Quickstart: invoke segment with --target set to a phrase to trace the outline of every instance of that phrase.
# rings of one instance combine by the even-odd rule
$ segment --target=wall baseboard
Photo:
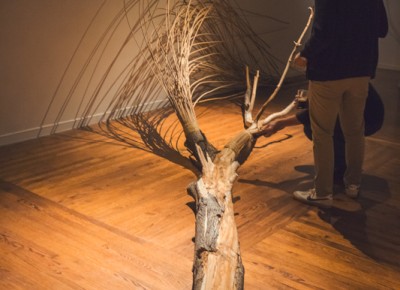
[[[400,65],[394,64],[379,63],[378,66],[379,69],[384,69],[389,70],[400,71]]]
[[[84,119],[80,118],[63,121],[56,123],[47,124],[39,127],[30,128],[25,130],[22,130],[0,135],[0,146],[3,146],[17,143],[34,139],[41,137],[48,136],[52,134],[63,132],[77,128],[77,124],[78,124],[84,120],[89,121],[89,126],[98,123],[101,119],[110,115],[110,111],[106,113],[101,113],[95,114]],[[118,115],[127,116],[129,112],[134,111],[138,111],[140,108],[140,112],[144,112],[149,111],[156,108],[159,108],[166,103],[166,100],[158,100],[153,102],[144,104],[139,106],[133,106],[122,109]]]

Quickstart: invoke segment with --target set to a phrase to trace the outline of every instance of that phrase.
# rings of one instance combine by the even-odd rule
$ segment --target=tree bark
[[[199,148],[199,156],[202,166],[203,175],[198,181],[189,187],[191,194],[195,197],[196,203],[195,255],[193,269],[193,289],[243,289],[244,281],[244,268],[242,263],[237,229],[234,216],[232,197],[232,189],[233,183],[237,176],[236,171],[240,165],[238,159],[249,156],[254,144],[254,138],[250,132],[244,130],[233,139],[213,160]]]

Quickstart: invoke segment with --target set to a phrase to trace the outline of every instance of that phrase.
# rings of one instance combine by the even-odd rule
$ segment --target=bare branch
[[[284,72],[283,72],[279,82],[276,87],[274,91],[264,104],[262,106],[256,116],[256,120],[254,121],[258,122],[262,114],[267,106],[275,97],[279,91],[285,78],[288,71],[293,61],[295,54],[296,53],[298,48],[302,45],[301,42],[304,36],[310,25],[314,15],[313,9],[309,6],[310,14],[307,23],[300,36],[296,42],[294,42],[294,47],[290,55],[285,67]]]

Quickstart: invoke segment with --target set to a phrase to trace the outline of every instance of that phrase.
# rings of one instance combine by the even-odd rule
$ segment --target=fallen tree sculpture
[[[160,41],[155,48],[155,52],[164,51],[161,60],[158,53],[153,53],[156,72],[181,123],[186,137],[186,146],[193,154],[202,171],[198,181],[189,186],[189,190],[196,200],[196,214],[195,253],[193,271],[193,289],[243,289],[244,281],[244,269],[241,259],[238,235],[234,217],[234,212],[232,200],[232,189],[238,167],[245,161],[251,152],[260,133],[262,126],[274,119],[290,112],[296,106],[294,101],[281,112],[272,115],[260,121],[263,112],[268,103],[275,97],[281,86],[294,55],[311,21],[312,13],[306,27],[295,45],[280,81],[273,93],[257,114],[254,121],[252,117],[252,112],[256,95],[256,88],[259,75],[255,76],[253,85],[250,84],[249,69],[246,70],[247,82],[247,92],[244,99],[245,109],[244,113],[246,128],[240,132],[219,151],[207,139],[200,129],[196,119],[193,101],[193,91],[195,86],[191,81],[191,73],[203,65],[202,61],[209,55],[198,52],[206,49],[212,42],[204,37],[201,27],[214,7],[212,4],[193,5],[191,2],[175,11],[173,19],[168,14],[166,23],[170,24],[165,34],[160,39],[168,41]]]
[[[253,118],[253,113],[260,73],[257,69],[251,82],[250,69],[243,64],[239,53],[231,54],[231,45],[235,45],[232,35],[223,35],[233,27],[250,38],[245,21],[239,23],[240,18],[226,0],[212,1],[166,1],[166,7],[159,8],[159,0],[133,0],[125,2],[124,10],[119,13],[113,21],[113,25],[121,22],[126,13],[136,7],[140,8],[138,21],[131,25],[131,31],[124,42],[124,46],[140,32],[144,39],[139,55],[129,63],[125,69],[129,73],[116,95],[107,105],[107,111],[99,124],[111,136],[118,136],[118,129],[112,122],[131,116],[139,115],[143,106],[157,98],[162,87],[165,91],[169,105],[174,111],[182,127],[185,138],[185,146],[191,154],[194,163],[198,170],[198,180],[188,186],[188,190],[196,202],[195,250],[193,268],[193,289],[244,289],[244,269],[241,258],[238,234],[235,222],[232,198],[232,187],[237,175],[237,170],[247,159],[255,145],[257,139],[262,133],[262,127],[273,120],[289,113],[295,106],[295,100],[283,110],[262,119],[262,114],[269,103],[274,99],[282,85],[293,58],[312,19],[312,8],[307,24],[295,44],[285,68],[274,91]],[[216,93],[230,95],[237,82],[246,83],[243,101],[243,117],[244,129],[236,134],[222,149],[215,148],[202,131],[197,121],[194,107],[200,102]],[[105,98],[101,96],[102,83],[100,83],[89,99],[77,121],[79,127],[87,127],[100,102]],[[274,65],[267,59],[262,59],[267,53],[257,38],[253,43],[260,53],[249,58],[254,62],[261,61],[263,66],[275,69]],[[75,86],[69,93],[57,118],[56,123],[60,121],[62,114],[74,93]],[[115,62],[113,61],[102,77],[102,82],[106,79]],[[251,48],[245,42],[241,48],[251,54]],[[237,37],[238,44],[245,38]],[[245,82],[236,76],[245,76]],[[116,29],[110,25],[109,30]]]

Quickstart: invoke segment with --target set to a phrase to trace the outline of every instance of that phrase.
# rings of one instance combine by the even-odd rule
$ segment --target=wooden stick
[[[262,114],[267,106],[275,97],[279,91],[285,78],[287,73],[296,53],[298,48],[302,45],[301,42],[304,36],[310,25],[314,15],[314,10],[310,7],[309,6],[310,14],[307,23],[300,36],[297,41],[298,42],[294,42],[294,47],[290,55],[285,67],[284,72],[283,72],[279,82],[276,87],[274,91],[263,105],[259,111],[256,116],[255,121],[258,122]]]

